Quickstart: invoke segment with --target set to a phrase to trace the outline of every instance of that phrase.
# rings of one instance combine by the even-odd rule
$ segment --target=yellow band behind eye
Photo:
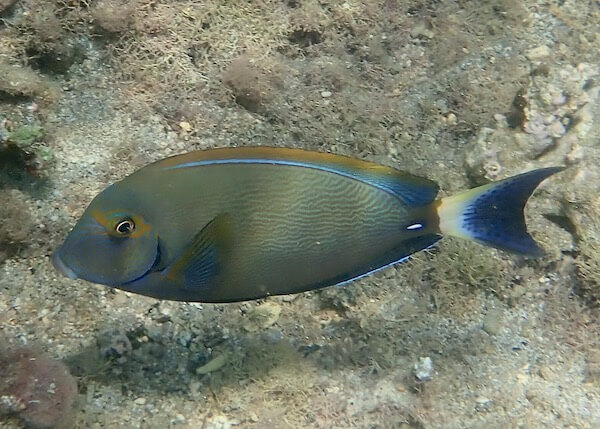
[[[117,237],[125,237],[138,238],[143,236],[152,232],[152,225],[144,221],[140,216],[128,213],[123,210],[115,210],[108,212],[104,212],[98,210],[91,212],[91,216],[101,225],[105,228],[108,234]],[[134,224],[134,230],[129,234],[125,234],[119,233],[116,229],[119,224],[126,219],[131,219]]]

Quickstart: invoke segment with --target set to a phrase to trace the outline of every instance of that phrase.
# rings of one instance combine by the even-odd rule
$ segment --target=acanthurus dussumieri
[[[539,169],[473,189],[447,198],[437,199],[437,183],[389,167],[338,155],[293,149],[262,147],[244,147],[198,151],[165,159],[147,166],[109,187],[95,197],[53,258],[54,264],[65,275],[160,299],[208,302],[231,302],[305,291],[345,283],[406,259],[409,255],[432,246],[445,235],[458,236],[498,248],[527,255],[539,255],[541,250],[526,230],[523,209],[529,197],[542,180],[559,171],[560,167]]]

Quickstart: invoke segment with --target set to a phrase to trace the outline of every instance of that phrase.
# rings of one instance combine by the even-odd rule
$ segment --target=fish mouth
[[[70,279],[76,279],[77,275],[64,263],[60,257],[59,252],[60,251],[57,251],[53,254],[52,258],[52,262],[56,270],[60,272],[62,274]]]

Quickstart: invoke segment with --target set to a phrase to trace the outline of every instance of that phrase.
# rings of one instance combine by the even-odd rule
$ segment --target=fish
[[[52,257],[55,268],[65,276],[163,300],[216,303],[238,302],[278,295],[292,294],[348,283],[405,260],[415,253],[432,247],[444,236],[458,237],[510,252],[533,257],[542,255],[543,251],[526,229],[524,208],[530,196],[543,180],[560,171],[563,167],[541,168],[442,198],[437,197],[439,187],[434,181],[371,162],[334,154],[297,149],[255,146],[201,150],[167,158],[148,165],[108,187],[95,197]]]

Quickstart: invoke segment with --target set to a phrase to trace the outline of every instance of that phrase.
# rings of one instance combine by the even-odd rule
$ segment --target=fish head
[[[158,237],[154,227],[138,212],[125,208],[106,196],[109,188],[94,199],[68,235],[61,247],[53,254],[53,263],[56,269],[70,278],[80,278],[91,282],[117,287],[140,278],[150,271],[159,256]]]

